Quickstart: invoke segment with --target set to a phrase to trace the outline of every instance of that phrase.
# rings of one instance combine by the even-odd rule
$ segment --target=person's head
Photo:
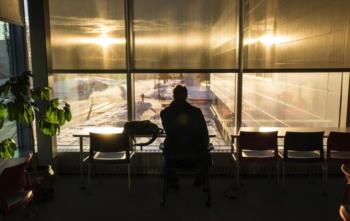
[[[174,89],[173,92],[173,96],[174,100],[179,101],[185,101],[187,98],[188,92],[187,94],[187,89],[186,87],[181,85],[177,85]]]

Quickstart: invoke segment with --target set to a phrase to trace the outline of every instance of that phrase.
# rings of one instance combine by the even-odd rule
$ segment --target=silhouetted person
[[[166,137],[164,143],[164,148],[166,175],[167,180],[170,187],[179,188],[178,181],[175,170],[171,169],[173,167],[187,167],[196,166],[201,169],[199,170],[195,180],[194,185],[199,185],[203,183],[204,179],[204,175],[207,171],[209,166],[210,156],[207,149],[208,149],[209,140],[208,131],[205,120],[201,111],[199,108],[193,106],[186,101],[187,97],[187,88],[178,84],[173,91],[173,97],[174,99],[170,105],[159,113],[162,121],[163,127],[166,133]]]

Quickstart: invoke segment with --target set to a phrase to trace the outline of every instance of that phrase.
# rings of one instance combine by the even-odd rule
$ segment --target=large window
[[[125,68],[125,32],[124,9],[124,0],[50,0],[50,13],[52,52],[53,69],[67,69],[71,70],[78,69],[121,69]]]
[[[315,1],[293,0],[289,1],[283,0],[266,1],[256,0],[245,0],[245,14],[244,27],[245,37],[244,41],[245,47],[245,68],[285,68],[293,69],[304,68],[337,68],[350,67],[349,45],[350,24],[349,13],[350,1],[346,0],[329,0]]]
[[[337,127],[339,124],[339,119],[341,108],[342,81],[343,73],[270,73],[268,74],[244,74],[243,83],[243,108],[242,112],[243,122],[243,126],[251,126],[255,127],[260,126],[287,127]]]
[[[189,92],[189,102],[202,109],[211,134],[215,134],[216,138],[212,140],[217,148],[227,148],[231,134],[237,130],[236,123],[248,127],[331,127],[344,126],[348,107],[349,73],[344,73],[350,66],[350,21],[349,0],[304,1],[300,0],[286,1],[281,0],[271,1],[249,0],[244,1],[243,27],[239,26],[239,0],[133,0],[126,8],[123,0],[50,0],[50,18],[53,73],[51,80],[55,95],[71,103],[73,114],[73,121],[64,126],[58,139],[59,146],[77,146],[77,139],[72,137],[73,132],[84,126],[109,125],[121,126],[127,120],[127,116],[135,116],[135,120],[151,120],[161,126],[159,114],[172,100],[172,90],[176,84],[187,85]],[[238,47],[243,44],[242,53],[243,82],[239,73]],[[244,33],[244,39],[238,39],[239,30]],[[130,39],[126,37],[126,33],[130,33]],[[153,146],[157,148],[160,140]]]
[[[58,137],[58,144],[59,148],[76,148],[79,144],[77,139],[72,137],[72,134],[84,127],[95,126],[123,126],[127,119],[126,79],[125,74],[55,74],[49,80],[54,92],[54,97],[57,97],[68,102],[71,106],[73,117],[71,121],[64,125]]]
[[[159,0],[141,0],[134,0],[134,19],[135,41],[135,66],[139,69],[200,69],[202,68],[221,69],[237,68],[236,59],[237,13],[237,0],[173,0],[169,1]]]
[[[173,89],[178,83],[186,86],[188,90],[188,101],[193,105],[201,109],[206,120],[209,133],[217,136],[210,141],[218,148],[225,148],[227,144],[221,135],[227,132],[228,127],[233,127],[234,111],[234,106],[233,102],[230,98],[234,99],[234,93],[230,93],[235,90],[235,79],[233,74],[215,74],[195,73],[189,74],[171,73],[163,74],[135,74],[135,103],[136,111],[135,115],[137,120],[151,120],[161,126],[160,118],[159,114],[161,110],[168,106],[173,100]],[[217,87],[224,82],[227,89]],[[232,91],[228,88],[232,87]]]

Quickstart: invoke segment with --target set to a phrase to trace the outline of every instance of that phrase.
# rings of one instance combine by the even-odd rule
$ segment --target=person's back
[[[166,166],[168,169],[175,165],[175,167],[185,164],[193,164],[202,165],[207,164],[208,156],[207,151],[209,140],[208,132],[205,120],[200,109],[193,106],[186,101],[187,97],[187,89],[184,87],[179,85],[174,88],[174,100],[168,107],[161,111],[160,115],[164,129],[166,133],[166,137],[164,143]],[[174,170],[168,170],[169,180],[171,182],[177,183],[177,179]],[[199,173],[202,174],[203,170]]]
[[[206,150],[208,143],[208,133],[204,118],[199,108],[194,107],[185,101],[176,101],[176,100],[171,103],[169,107],[165,108],[161,113],[161,117],[164,129],[166,133],[166,138],[164,142],[165,147],[167,154],[174,158],[192,158],[199,155],[197,154],[201,151]]]
[[[164,144],[167,154],[173,158],[189,158],[198,156],[201,151],[206,151],[209,141],[207,127],[201,110],[186,102],[187,94],[187,89],[184,87],[179,85],[174,90],[174,101],[160,113],[163,126],[166,133],[166,137]]]

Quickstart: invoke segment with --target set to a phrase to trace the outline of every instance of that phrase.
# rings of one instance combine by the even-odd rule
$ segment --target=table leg
[[[83,160],[84,160],[83,143],[83,137],[79,137],[80,153],[80,171],[81,185],[80,189],[85,189],[84,176],[84,165]]]

